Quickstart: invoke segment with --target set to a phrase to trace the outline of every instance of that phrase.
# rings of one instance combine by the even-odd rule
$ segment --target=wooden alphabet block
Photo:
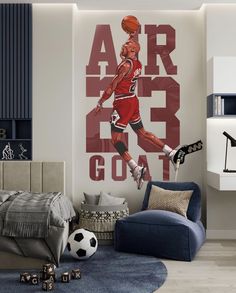
[[[53,282],[56,282],[56,275],[53,271],[53,273],[48,273],[47,276],[47,280],[49,280]]]
[[[29,283],[30,279],[31,279],[31,275],[29,273],[25,272],[23,273],[21,273],[20,276],[20,282],[25,283]]]
[[[80,279],[81,278],[81,274],[80,269],[74,269],[73,271],[72,269],[71,275],[72,279]]]
[[[70,273],[69,272],[65,272],[61,274],[61,282],[65,283],[69,283],[71,278]]]
[[[48,263],[49,264],[44,264],[43,267],[43,273],[50,273],[54,272],[54,264]]]
[[[55,286],[54,288],[54,282],[49,280],[44,280],[42,283],[42,289],[45,291],[50,291],[54,290]]]
[[[54,282],[56,282],[56,276],[55,272],[50,273],[46,273],[42,271],[40,273],[40,279],[43,280],[50,280]]]
[[[42,275],[41,279],[43,280],[47,280],[48,278],[48,274],[49,273],[45,272],[42,271],[41,275]]]
[[[39,283],[39,276],[36,274],[32,274],[30,277],[30,283],[33,285],[38,285]]]

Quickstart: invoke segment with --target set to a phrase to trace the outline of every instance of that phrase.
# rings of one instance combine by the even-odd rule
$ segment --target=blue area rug
[[[78,261],[71,257],[68,252],[65,252],[61,259],[61,263],[60,267],[56,269],[56,273],[58,281],[55,284],[55,288],[54,292],[58,292],[99,293],[150,293],[162,286],[167,276],[167,270],[164,264],[158,259],[154,257],[141,255],[118,252],[111,246],[100,246],[95,254],[90,259],[83,261]],[[19,282],[20,276],[20,272],[12,271],[0,271],[0,292],[8,293],[31,292],[42,292],[42,282],[38,285],[23,284]],[[70,283],[61,283],[60,280],[61,273],[77,268],[79,268],[81,272],[81,279],[77,280],[71,280]]]

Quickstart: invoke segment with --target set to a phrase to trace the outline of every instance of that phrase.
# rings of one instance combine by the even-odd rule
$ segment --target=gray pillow
[[[100,194],[91,195],[84,192],[85,202],[86,204],[93,205],[98,205],[100,196]]]
[[[104,192],[101,192],[100,195],[99,201],[98,205],[103,206],[114,206],[123,204],[125,200],[125,198],[115,197],[108,194]]]
[[[17,193],[16,191],[10,191],[4,190],[0,190],[0,204],[4,203],[9,197]]]

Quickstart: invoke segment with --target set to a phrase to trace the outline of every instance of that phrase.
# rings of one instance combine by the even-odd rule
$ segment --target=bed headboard
[[[35,192],[61,192],[65,193],[65,162],[49,162],[27,161],[2,161],[0,164],[0,189],[11,190],[21,190]]]

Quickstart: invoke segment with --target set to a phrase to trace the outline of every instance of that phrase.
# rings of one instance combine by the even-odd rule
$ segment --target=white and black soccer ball
[[[73,257],[78,259],[81,260],[87,259],[93,255],[96,251],[97,250],[98,242],[96,237],[95,234],[87,230],[83,229],[77,229],[69,236],[67,244],[67,247],[70,253]]]

